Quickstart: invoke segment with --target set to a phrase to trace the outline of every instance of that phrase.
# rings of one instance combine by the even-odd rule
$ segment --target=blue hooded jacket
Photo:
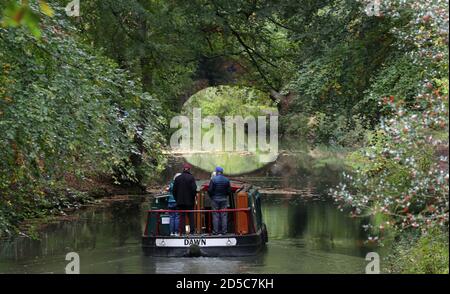
[[[229,179],[227,178],[222,174],[218,174],[211,179],[208,189],[208,192],[211,199],[227,199],[227,198],[231,193],[231,185]]]

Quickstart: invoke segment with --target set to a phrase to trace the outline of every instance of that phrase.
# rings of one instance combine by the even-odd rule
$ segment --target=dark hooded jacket
[[[194,206],[195,202],[195,197],[197,192],[197,188],[196,181],[194,177],[191,173],[187,171],[183,171],[183,173],[175,178],[173,188],[173,195],[175,199],[178,206],[182,205],[183,206]]]

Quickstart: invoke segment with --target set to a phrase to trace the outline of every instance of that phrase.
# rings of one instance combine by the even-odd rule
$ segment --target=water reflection
[[[271,240],[284,240],[293,239],[300,240],[300,246],[312,250],[330,251],[357,256],[364,256],[365,253],[362,241],[365,237],[364,233],[361,229],[361,223],[350,218],[345,214],[337,210],[335,206],[329,201],[306,201],[302,200],[301,196],[296,196],[290,199],[283,199],[272,195],[269,197],[265,197],[264,202],[263,212]]]
[[[129,201],[117,203],[106,209],[93,209],[80,213],[79,220],[51,225],[43,232],[41,240],[35,241],[19,237],[11,242],[3,242],[0,247],[0,273],[63,273],[65,265],[65,253],[73,251],[80,253],[81,273],[334,273],[345,272],[354,273],[363,271],[365,250],[361,242],[364,237],[359,224],[340,212],[329,202],[321,201],[304,200],[301,195],[287,197],[279,195],[265,195],[263,199],[263,214],[269,230],[269,243],[265,252],[255,257],[241,258],[164,258],[143,256],[140,246],[140,237],[144,221],[143,213],[148,204],[137,201]]]

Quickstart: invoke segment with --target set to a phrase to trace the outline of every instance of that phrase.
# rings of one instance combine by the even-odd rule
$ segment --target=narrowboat
[[[144,252],[148,255],[173,257],[192,256],[246,256],[258,254],[265,246],[268,241],[268,235],[266,226],[263,221],[261,209],[261,198],[257,188],[244,182],[232,180],[231,185],[232,193],[229,197],[228,208],[220,210],[211,210],[208,192],[209,180],[198,180],[197,185],[197,192],[194,210],[174,210],[168,209],[168,202],[169,192],[152,197],[151,209],[147,211],[146,222],[142,242]],[[212,213],[227,213],[227,234],[217,235],[212,234]],[[186,217],[185,228],[179,227],[179,233],[170,235],[170,213],[179,213],[178,217]],[[194,224],[190,224],[185,214],[191,211],[194,215]],[[190,225],[194,225],[194,234],[186,233],[191,231]]]

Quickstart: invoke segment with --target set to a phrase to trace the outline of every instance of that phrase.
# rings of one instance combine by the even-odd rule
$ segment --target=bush
[[[386,260],[385,272],[394,273],[417,274],[449,274],[449,238],[448,231],[443,231],[436,229],[430,231],[426,234],[418,237],[417,234],[409,234],[405,236],[401,236],[398,241],[393,247],[393,251]]]
[[[335,146],[351,147],[360,146],[364,140],[368,127],[368,126],[364,118],[361,118],[356,115],[350,118],[350,119],[343,115],[330,115],[320,112],[315,112],[312,116],[305,113],[297,113],[284,116],[281,117],[281,124],[285,135],[292,137],[300,138],[312,144],[327,144]]]
[[[63,197],[62,204],[47,191],[56,191],[68,173],[76,174],[81,178],[89,174],[107,174],[113,176],[119,181],[141,182],[156,175],[165,159],[161,153],[164,141],[160,131],[162,124],[159,101],[143,91],[141,86],[130,78],[128,72],[120,69],[113,61],[100,55],[80,40],[75,29],[65,19],[62,11],[58,10],[54,18],[44,18],[38,39],[22,27],[0,28],[0,134],[0,234],[10,232],[21,220],[36,216],[40,212],[54,206],[64,206],[67,198]]]
[[[311,141],[311,133],[310,118],[308,115],[301,113],[295,113],[291,114],[280,116],[280,123],[285,134],[289,137],[297,137],[305,140],[306,141]]]

